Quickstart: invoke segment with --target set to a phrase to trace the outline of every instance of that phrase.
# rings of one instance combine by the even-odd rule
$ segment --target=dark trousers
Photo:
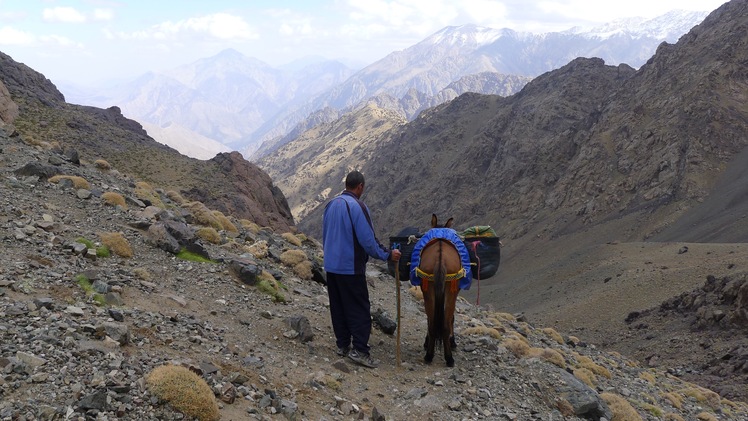
[[[338,348],[347,348],[352,343],[354,348],[360,352],[368,355],[370,350],[368,343],[371,331],[372,322],[370,312],[370,303],[367,282],[364,274],[358,275],[348,275],[336,274],[327,272],[327,286],[330,303],[331,320]]]

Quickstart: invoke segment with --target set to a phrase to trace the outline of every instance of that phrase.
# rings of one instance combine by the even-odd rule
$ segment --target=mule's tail
[[[443,340],[450,340],[444,337],[445,325],[445,295],[446,273],[446,268],[443,261],[442,250],[443,245],[440,241],[439,246],[439,259],[438,259],[434,269],[434,280],[433,284],[434,288],[434,322],[433,331],[431,334],[437,344],[441,344]]]

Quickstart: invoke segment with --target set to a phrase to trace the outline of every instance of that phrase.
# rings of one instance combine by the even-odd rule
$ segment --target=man
[[[368,207],[360,200],[365,187],[364,177],[359,171],[352,171],[347,176],[345,182],[345,190],[327,204],[323,217],[323,231],[324,269],[327,274],[327,283],[332,323],[339,355],[346,356],[358,364],[375,369],[379,363],[370,356],[369,339],[372,325],[368,287],[366,280],[366,266],[369,256],[382,260],[399,261],[401,254],[399,250],[390,251],[376,239]]]

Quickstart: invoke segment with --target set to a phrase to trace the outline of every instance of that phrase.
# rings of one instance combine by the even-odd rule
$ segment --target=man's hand
[[[401,254],[400,250],[396,249],[395,249],[391,251],[390,259],[395,262],[399,261]]]

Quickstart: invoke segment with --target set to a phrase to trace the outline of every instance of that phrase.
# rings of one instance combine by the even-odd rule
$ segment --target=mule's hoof
[[[455,362],[453,358],[448,360],[447,359],[446,363],[448,367],[454,367],[455,363]]]
[[[433,360],[433,354],[432,356],[428,356],[428,355],[424,357],[424,362],[428,364],[431,364]]]

